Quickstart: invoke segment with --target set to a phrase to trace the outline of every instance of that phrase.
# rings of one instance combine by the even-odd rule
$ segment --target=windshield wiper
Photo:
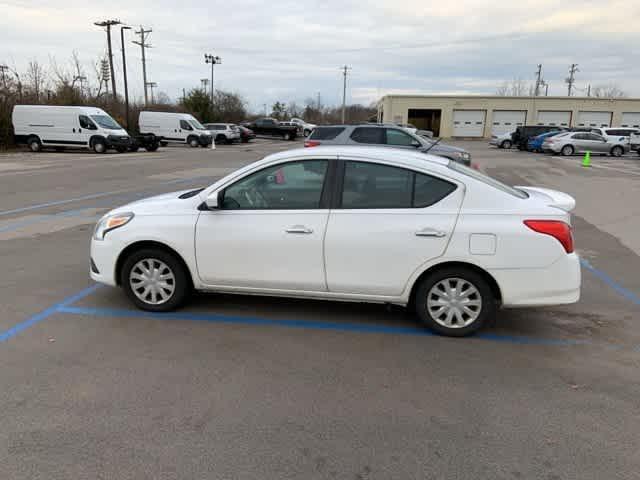
[[[429,151],[438,144],[441,140],[441,138],[439,138],[439,139],[432,143],[427,149],[423,150],[423,153],[427,153]]]

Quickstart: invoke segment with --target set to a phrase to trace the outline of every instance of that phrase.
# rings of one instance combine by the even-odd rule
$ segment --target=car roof
[[[372,160],[395,160],[400,161],[405,164],[412,165],[416,167],[424,166],[425,161],[438,165],[445,166],[449,164],[450,160],[439,156],[426,154],[424,153],[386,147],[374,147],[343,145],[326,146],[321,145],[311,148],[301,148],[275,153],[264,158],[264,162],[289,158],[298,158],[311,157],[316,158],[323,155],[332,156],[342,156],[361,157]]]

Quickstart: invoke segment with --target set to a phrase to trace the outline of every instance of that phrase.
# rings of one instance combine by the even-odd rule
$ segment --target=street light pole
[[[122,58],[123,68],[124,85],[125,101],[125,116],[127,131],[130,131],[129,108],[128,85],[126,65],[125,43],[124,40],[124,30],[129,30],[132,28],[128,26],[122,26],[120,31],[121,35]]]
[[[206,64],[211,64],[211,89],[210,93],[211,99],[211,104],[213,107],[214,99],[214,64],[221,64],[221,57],[208,54],[204,54]]]

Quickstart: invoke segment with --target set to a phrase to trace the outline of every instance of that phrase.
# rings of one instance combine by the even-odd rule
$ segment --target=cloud
[[[634,19],[640,19],[640,3],[635,0],[522,0],[510,3],[481,0],[458,0],[454,2],[407,0],[400,3],[389,0],[340,0],[313,1],[283,0],[275,2],[248,0],[234,3],[232,9],[227,1],[113,0],[103,4],[76,0],[0,0],[2,43],[1,61],[23,70],[32,58],[46,64],[51,55],[61,64],[76,50],[91,77],[94,63],[105,54],[106,34],[92,22],[115,17],[133,24],[154,28],[149,40],[154,47],[148,51],[148,80],[158,82],[158,88],[175,99],[210,76],[209,66],[204,63],[203,53],[215,53],[224,59],[215,69],[215,86],[242,93],[256,111],[265,103],[294,100],[300,103],[320,92],[324,103],[339,104],[342,93],[342,77],[338,68],[345,64],[352,66],[348,79],[350,101],[368,103],[386,92],[415,93],[493,93],[502,82],[518,77],[532,82],[537,63],[543,63],[544,78],[551,84],[550,94],[565,93],[564,78],[570,63],[579,63],[578,88],[597,83],[615,83],[631,95],[640,96],[640,63],[634,59],[634,49],[640,40]],[[140,49],[131,43],[133,32],[127,32],[128,73],[133,97],[142,97]],[[119,30],[115,30],[113,40],[117,79],[121,78]]]

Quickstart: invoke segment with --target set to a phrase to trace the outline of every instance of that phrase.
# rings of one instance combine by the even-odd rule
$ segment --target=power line
[[[346,65],[340,68],[343,72],[343,91],[342,112],[342,121],[343,125],[345,123],[346,103],[346,92],[347,76],[348,70],[352,69]]]
[[[569,77],[566,78],[565,81],[568,85],[568,96],[571,96],[572,92],[573,86],[575,83],[575,73],[579,72],[578,65],[579,64],[571,64],[569,71]]]
[[[146,59],[145,52],[147,48],[152,48],[152,46],[146,43],[148,36],[152,31],[152,29],[145,30],[143,26],[140,26],[140,30],[135,32],[135,34],[140,35],[140,40],[131,42],[140,46],[142,51],[142,59],[143,79],[145,102],[145,107],[148,103],[148,93],[147,88],[148,86],[146,70]]]
[[[112,85],[112,92],[114,99],[117,98],[116,88],[116,84],[114,72],[113,59],[111,37],[111,27],[123,23],[118,20],[106,20],[101,22],[94,22],[94,25],[106,28],[107,35],[108,51],[108,57],[110,68],[110,73]]]

